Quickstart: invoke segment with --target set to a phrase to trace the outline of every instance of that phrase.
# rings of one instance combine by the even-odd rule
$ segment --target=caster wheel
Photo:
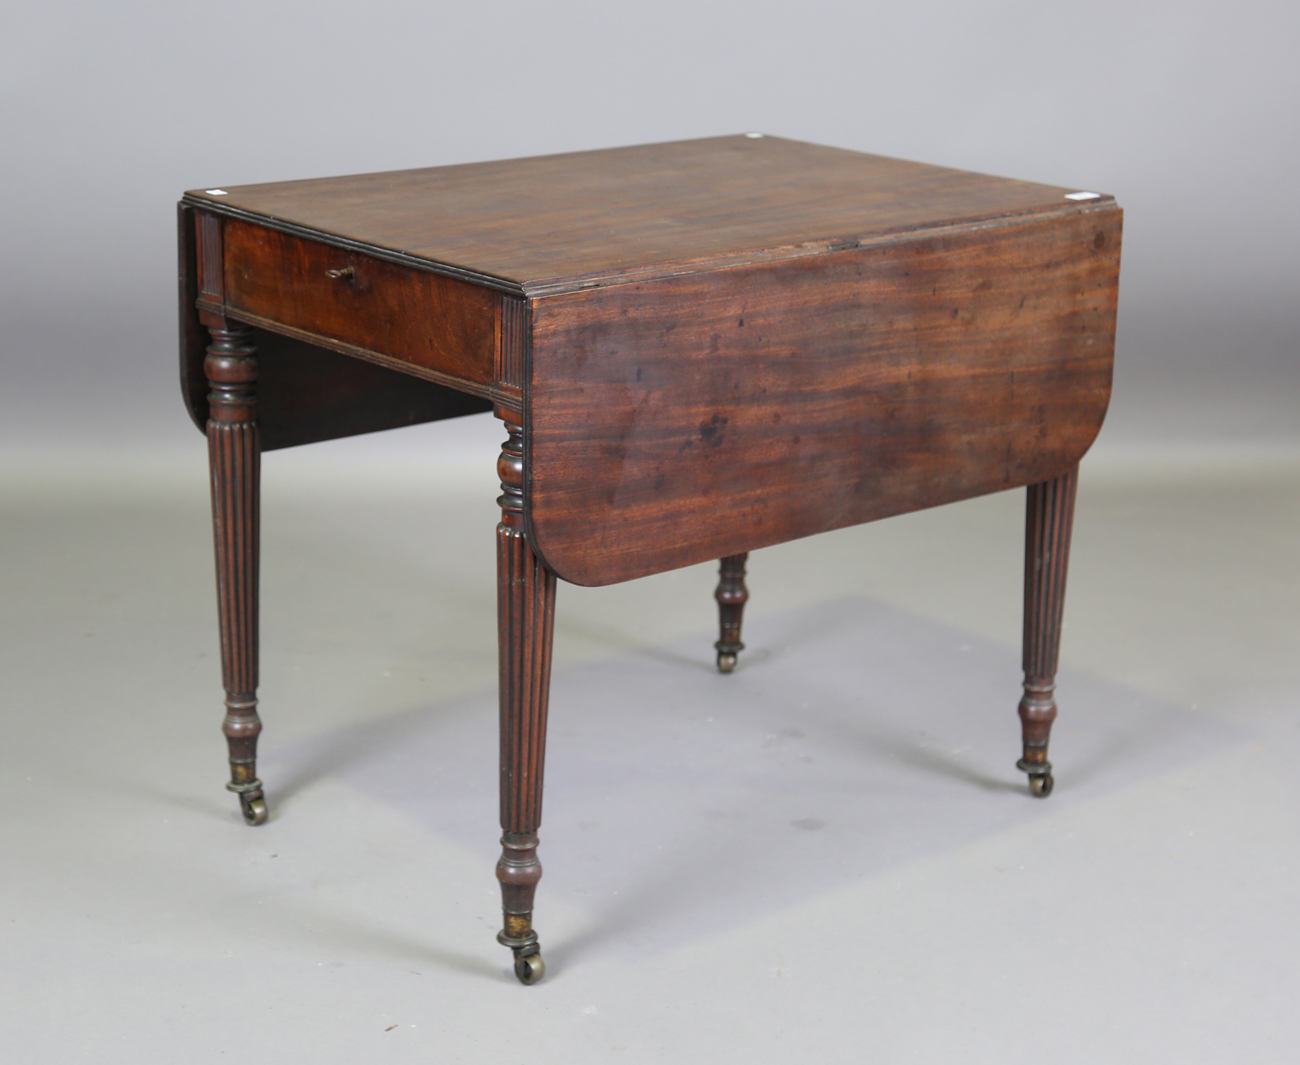
[[[720,672],[726,674],[732,673],[736,667],[737,657],[735,653],[726,653],[720,652],[717,657],[717,667]]]
[[[525,956],[517,956],[514,960],[514,968],[515,974],[521,983],[525,985],[533,985],[540,981],[545,975],[545,964],[539,952]]]
[[[1031,793],[1034,797],[1044,798],[1048,797],[1052,792],[1054,785],[1054,778],[1049,772],[1048,774],[1032,775],[1029,778],[1029,785]]]
[[[268,818],[268,808],[264,798],[257,798],[249,800],[241,800],[241,806],[244,819],[248,825],[255,826],[264,823]]]

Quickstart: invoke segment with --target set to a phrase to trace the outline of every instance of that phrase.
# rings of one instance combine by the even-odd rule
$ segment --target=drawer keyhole
[[[349,265],[341,268],[325,270],[326,276],[333,279],[343,279],[350,282],[354,280],[355,274],[355,270],[353,266]]]

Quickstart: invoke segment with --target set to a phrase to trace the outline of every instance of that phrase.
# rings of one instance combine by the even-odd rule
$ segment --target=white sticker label
[[[1066,199],[1078,201],[1101,198],[1101,194],[1095,192],[1085,191],[1064,194]]]
[[[212,195],[223,196],[228,194],[226,190],[217,188],[204,190],[205,194]]]
[[[746,137],[755,139],[764,137],[764,134],[760,132],[748,132],[743,135]]]

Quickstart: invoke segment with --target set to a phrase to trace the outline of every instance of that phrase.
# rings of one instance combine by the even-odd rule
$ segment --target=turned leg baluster
[[[1023,738],[1023,756],[1016,766],[1029,775],[1031,793],[1042,798],[1050,794],[1054,783],[1047,755],[1051,726],[1058,713],[1054,696],[1077,479],[1077,466],[1058,478],[1028,487],[1026,524],[1024,638],[1023,646],[1024,694],[1019,706]]]
[[[523,507],[523,432],[514,414],[503,417],[508,435],[497,466],[503,490],[498,502],[502,511],[498,532],[498,583],[501,825],[503,830],[502,853],[496,872],[502,891],[504,926],[497,940],[513,950],[515,974],[525,984],[536,983],[545,973],[532,918],[535,890],[543,872],[536,854],[541,811],[546,727],[554,613],[555,577],[534,553],[525,533]]]
[[[748,598],[748,591],[744,581],[746,570],[747,553],[724,557],[720,560],[719,581],[715,593],[719,609],[720,638],[715,644],[717,651],[717,667],[722,674],[734,672],[738,653],[745,648],[740,638],[744,606]]]
[[[210,387],[208,436],[223,681],[227,712],[222,728],[228,742],[231,780],[226,787],[238,795],[243,816],[251,826],[267,820],[267,809],[261,781],[256,777],[256,744],[262,726],[257,712],[258,658],[258,585],[260,448],[256,398],[257,361],[247,329],[231,324],[226,328],[210,327],[212,341],[203,366]]]

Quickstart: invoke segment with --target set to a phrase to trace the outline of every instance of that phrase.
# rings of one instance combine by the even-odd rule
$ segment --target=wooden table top
[[[593,286],[670,276],[703,268],[770,261],[888,240],[900,235],[1009,218],[1054,214],[1098,206],[1108,195],[1081,204],[1065,198],[1071,190],[766,136],[742,135],[462,165],[192,191],[187,201],[292,231],[302,229],[337,243],[379,249],[503,291],[534,297]]]
[[[192,192],[182,203],[184,378],[192,414],[202,424],[207,404],[196,310],[261,328],[260,413],[267,447],[479,410],[488,401],[523,427],[523,504],[531,547],[559,577],[577,584],[607,584],[895,514],[1056,478],[1077,464],[1102,425],[1111,386],[1122,216],[1112,197],[768,137],[743,135],[485,163]],[[331,351],[413,376],[363,381],[322,357]]]

